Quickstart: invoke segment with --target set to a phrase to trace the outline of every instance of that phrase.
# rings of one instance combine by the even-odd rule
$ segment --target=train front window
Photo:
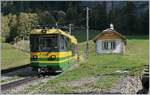
[[[58,46],[58,36],[54,35],[48,35],[46,36],[42,36],[40,39],[40,51],[58,51],[59,47]]]
[[[39,35],[31,35],[30,38],[30,49],[32,52],[35,51],[39,51]]]
[[[34,34],[30,36],[30,44],[31,48],[30,46],[32,52],[41,51],[45,52],[44,51],[46,52],[49,51],[58,51],[59,50],[58,45],[58,35],[44,35]]]

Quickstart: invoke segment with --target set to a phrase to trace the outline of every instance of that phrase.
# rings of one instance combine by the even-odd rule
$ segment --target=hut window
[[[105,50],[112,50],[116,48],[116,44],[115,41],[103,41],[102,44],[102,49]]]

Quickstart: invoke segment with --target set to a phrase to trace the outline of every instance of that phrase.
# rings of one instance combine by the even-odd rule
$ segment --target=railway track
[[[25,64],[27,65],[24,65],[12,68],[8,69],[1,70],[1,74],[3,74],[15,71],[19,69],[25,68],[30,66],[30,64]]]
[[[12,82],[4,84],[1,85],[1,91],[5,91],[16,87],[30,82],[33,81],[40,79],[38,76],[34,76],[32,77],[28,77],[24,79],[19,80]]]

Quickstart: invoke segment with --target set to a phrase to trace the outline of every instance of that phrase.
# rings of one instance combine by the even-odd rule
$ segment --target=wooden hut
[[[125,53],[125,49],[126,41],[127,40],[126,37],[117,32],[112,28],[114,27],[110,27],[110,28],[104,30],[93,39],[94,43],[95,41],[96,47],[96,52],[97,54],[110,53]]]

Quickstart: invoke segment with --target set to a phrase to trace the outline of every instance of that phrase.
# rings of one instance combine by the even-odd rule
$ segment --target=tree
[[[65,21],[66,13],[63,11],[53,11],[53,14],[52,14],[54,17],[56,22],[61,23],[63,23]]]
[[[40,20],[39,18],[39,23],[45,25],[51,24],[55,24],[56,20],[55,19],[49,11],[46,11],[38,13]]]
[[[108,28],[108,22],[107,13],[105,9],[101,4],[97,4],[92,10],[92,17],[90,19],[90,24],[91,28],[98,29],[102,30]]]
[[[2,20],[1,18],[2,22],[2,27],[1,25],[2,33],[1,31],[2,35],[2,42],[5,42],[6,40],[9,36],[10,29],[8,23],[9,25],[9,20],[7,16],[2,16]]]
[[[77,7],[72,5],[72,3],[70,3],[68,9],[66,13],[66,19],[68,23],[72,23],[72,21],[78,18],[78,16]]]
[[[13,41],[16,36],[18,36],[17,27],[17,16],[15,15],[10,14],[8,15],[9,23],[8,23],[10,30],[10,34],[7,40],[7,42]]]
[[[5,14],[3,15],[8,14],[11,12],[12,12],[12,11],[14,8],[13,3],[15,2],[11,1],[7,2],[9,1],[2,1],[1,4],[1,8],[2,14]]]
[[[149,9],[148,9],[141,15],[140,19],[141,17],[140,28],[141,28],[140,31],[141,29],[140,33],[143,34],[149,34]]]
[[[119,17],[117,9],[113,7],[113,6],[112,4],[112,8],[108,14],[109,23],[112,23],[114,25],[114,29],[117,30],[118,30],[119,25],[119,21],[118,17]],[[116,26],[118,27],[115,27]]]
[[[41,18],[39,18],[37,13],[28,13],[29,20],[30,28],[31,28],[37,25],[38,23],[39,25],[39,19]]]
[[[37,24],[38,22],[38,15],[34,13],[30,14],[32,13],[20,13],[20,15],[18,17],[18,24],[17,28],[18,26],[17,30],[20,38],[21,37],[27,39],[32,29],[33,25]]]
[[[18,17],[18,29],[17,29],[20,37],[22,37],[28,35],[30,31],[29,28],[30,30],[29,17],[27,13],[20,13],[20,15]]]
[[[121,10],[119,18],[120,18],[120,27],[119,25],[120,31],[121,31],[125,34],[134,34],[137,32],[135,31],[136,25],[135,27],[136,23],[136,19],[137,17],[135,15],[135,8],[136,8],[133,2],[129,2],[129,1],[125,3],[125,5]]]

